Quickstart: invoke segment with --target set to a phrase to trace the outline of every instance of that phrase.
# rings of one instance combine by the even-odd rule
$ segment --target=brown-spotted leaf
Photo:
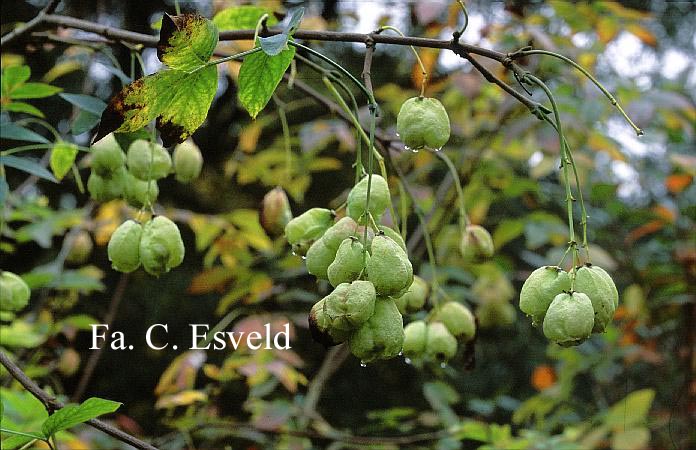
[[[160,60],[170,68],[190,72],[202,67],[211,56],[218,41],[218,29],[213,22],[197,14],[185,14],[173,16],[164,13],[160,35],[160,39],[157,46],[157,53]]]
[[[124,87],[122,91],[112,98],[102,114],[99,129],[94,141],[97,141],[111,132],[133,132],[143,127],[156,118],[156,128],[160,131],[163,143],[166,147],[185,141],[202,123],[206,117],[217,88],[217,71],[213,65],[189,73],[178,70],[166,70],[139,79]]]

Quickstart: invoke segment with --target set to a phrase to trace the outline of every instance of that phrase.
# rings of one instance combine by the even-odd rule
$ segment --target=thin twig
[[[22,386],[41,402],[50,414],[64,406],[63,404],[43,390],[18,367],[4,352],[0,351],[0,363],[5,367],[12,377],[18,381]],[[158,450],[154,446],[101,421],[97,419],[90,419],[86,423],[95,428],[117,439],[138,449],[145,450]]]
[[[55,10],[60,2],[60,0],[50,0],[48,3],[35,17],[25,24],[16,28],[0,38],[0,46],[6,45],[45,22],[46,16],[52,14]]]
[[[306,427],[309,420],[316,415],[316,407],[326,384],[333,374],[339,369],[350,353],[349,345],[343,344],[332,348],[328,351],[322,364],[310,383],[307,392],[303,406],[303,419],[301,420],[302,428]]]
[[[88,386],[94,371],[100,359],[103,349],[108,341],[108,335],[103,345],[91,353],[75,390],[71,398],[72,402],[79,402]],[[115,319],[119,306],[128,283],[129,275],[123,272],[120,277],[110,301],[106,315],[104,316],[103,323],[110,327]]]

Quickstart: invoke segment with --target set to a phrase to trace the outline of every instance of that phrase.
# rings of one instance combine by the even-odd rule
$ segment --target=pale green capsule
[[[578,345],[588,338],[592,332],[594,324],[594,312],[591,301],[584,293],[575,292],[571,294],[563,293],[556,296],[549,307],[543,322],[543,331],[545,336],[550,340],[564,346]]]
[[[133,220],[128,220],[123,223],[115,230],[110,239],[107,247],[108,257],[111,262],[114,269],[121,272],[128,273],[137,269],[140,265],[140,245],[143,228],[141,224]]]
[[[541,324],[548,308],[555,297],[562,292],[570,290],[571,282],[569,274],[559,267],[555,266],[544,266],[533,271],[522,286],[520,293],[520,310],[532,318],[534,324]]]
[[[425,354],[427,335],[427,325],[423,320],[419,320],[410,323],[404,327],[404,332],[403,353],[405,357],[413,359],[421,358]]]
[[[442,303],[439,308],[435,309],[432,315],[433,320],[443,323],[451,334],[465,342],[471,340],[475,336],[476,330],[475,318],[470,310],[464,304],[452,301]]]
[[[371,257],[367,265],[368,280],[373,283],[379,296],[392,296],[397,297],[402,295],[411,284],[413,280],[413,269],[408,257],[398,244],[391,239],[384,235],[378,235],[373,239],[371,247]]]
[[[426,302],[429,292],[429,287],[426,281],[417,275],[414,275],[412,284],[404,294],[394,300],[399,310],[402,314],[414,313],[422,309]]]
[[[113,133],[112,132],[91,146],[90,151],[92,156],[91,163],[91,167],[93,172],[102,177],[108,177],[114,172],[125,165],[126,156],[116,140]]]
[[[427,329],[425,355],[431,359],[439,361],[447,361],[456,355],[457,349],[457,343],[456,338],[452,335],[444,324],[439,322],[433,322],[428,324]]]
[[[19,276],[14,273],[7,271],[2,271],[0,274],[0,311],[18,311],[26,307],[29,301],[31,293],[29,288],[25,281]]]
[[[450,136],[450,122],[446,109],[437,99],[424,97],[413,97],[404,102],[397,117],[397,133],[406,147],[415,150],[425,147],[438,150],[446,144]]]
[[[369,210],[376,222],[386,210],[390,203],[390,194],[387,181],[382,176],[372,173],[370,189],[370,199]],[[365,176],[352,188],[348,196],[347,203],[347,215],[363,224],[367,223],[366,218],[363,216],[365,212],[365,207],[367,199],[368,185],[369,177]]]
[[[341,244],[332,263],[329,266],[327,270],[328,279],[332,286],[337,286],[342,283],[349,283],[356,280],[363,273],[366,263],[369,263],[370,257],[368,253],[363,254],[363,246],[356,238],[347,238]]]
[[[171,270],[171,269],[180,265],[184,258],[185,250],[183,242],[178,228],[174,222],[164,216],[156,216],[144,225],[140,245],[140,258],[144,268],[151,275],[158,276]]]
[[[192,140],[188,140],[175,147],[173,154],[173,164],[175,176],[178,182],[188,183],[197,178],[201,172],[203,164],[203,158],[199,148]]]
[[[130,145],[127,155],[127,163],[129,171],[136,177],[142,180],[156,180],[166,177],[170,172],[172,165],[171,157],[167,151],[161,145],[144,140],[136,140]]]
[[[376,294],[373,285],[367,281],[355,281],[351,283],[345,283],[338,285],[334,291],[325,298],[328,310],[331,311],[332,319],[331,328],[347,331],[355,329],[367,321],[373,314],[375,306]]]
[[[364,363],[368,363],[380,359],[386,359],[395,357],[401,352],[404,339],[404,333],[402,317],[393,301],[388,298],[378,298],[375,303],[374,313],[367,322],[366,322],[351,335],[349,342],[352,353]]]
[[[145,206],[154,204],[156,201],[159,193],[159,189],[156,181],[152,180],[148,181],[141,180],[132,175],[130,172],[127,172],[124,193],[125,200],[132,206],[137,208],[141,208]]]
[[[593,332],[598,333],[604,332],[607,326],[611,321],[615,312],[614,299],[614,292],[607,282],[605,277],[599,271],[595,266],[583,266],[578,269],[575,275],[574,291],[584,293],[591,301],[594,312],[594,321]]]
[[[334,215],[333,211],[323,208],[313,208],[292,219],[288,223],[285,227],[285,234],[286,238],[291,245],[301,244],[314,241],[320,238],[333,223]]]

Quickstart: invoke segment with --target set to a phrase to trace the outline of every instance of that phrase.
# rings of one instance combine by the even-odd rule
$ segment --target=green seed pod
[[[292,218],[292,214],[288,198],[282,187],[276,187],[265,195],[263,199],[260,214],[260,222],[265,231],[271,236],[281,236],[285,227]]]
[[[455,337],[449,332],[447,327],[442,323],[438,322],[428,323],[427,329],[425,353],[427,357],[439,361],[447,361],[456,355],[457,349],[457,342]]]
[[[188,140],[175,147],[173,154],[173,165],[175,176],[178,182],[187,183],[197,178],[201,172],[203,164],[203,158],[199,148],[192,140]]]
[[[491,257],[494,253],[494,246],[492,238],[489,232],[484,228],[478,225],[468,225],[465,232],[460,241],[460,251],[464,259],[468,261],[478,257]]]
[[[491,301],[483,304],[476,310],[476,316],[478,319],[478,323],[481,328],[508,327],[514,323],[516,319],[516,311],[513,305],[507,302],[497,301]]]
[[[476,326],[475,319],[471,311],[461,303],[450,301],[441,305],[432,315],[432,320],[443,323],[451,334],[465,342],[469,341],[475,336],[476,330]]]
[[[120,198],[124,193],[127,173],[126,168],[122,167],[111,173],[110,178],[105,178],[93,172],[89,175],[87,186],[91,197],[98,202],[104,202]]]
[[[17,275],[8,271],[2,271],[0,274],[0,311],[18,311],[26,307],[29,301],[31,293],[29,287],[23,279]]]
[[[159,194],[159,190],[156,180],[147,181],[141,180],[137,178],[129,172],[127,172],[124,193],[124,197],[129,204],[134,207],[139,208],[155,203]]]
[[[140,247],[143,228],[141,224],[133,220],[128,220],[123,223],[115,230],[110,239],[107,247],[108,255],[114,269],[121,272],[128,273],[137,269],[140,265]]]
[[[575,292],[571,294],[563,293],[556,296],[549,307],[543,322],[543,331],[545,336],[550,340],[557,343],[562,346],[567,346],[578,345],[588,338],[592,331],[594,324],[594,312],[591,301],[584,293]]]
[[[522,312],[532,317],[533,323],[535,326],[542,323],[548,307],[556,296],[564,291],[570,291],[571,282],[569,274],[559,267],[555,266],[544,266],[533,271],[522,286],[520,293],[520,301],[519,306]]]
[[[349,343],[352,353],[364,363],[368,363],[378,359],[388,359],[396,356],[401,352],[404,338],[403,319],[392,299],[386,298],[377,298],[374,309],[374,314],[359,328],[350,336]]]
[[[309,327],[313,339],[326,347],[336,345],[345,341],[349,338],[351,331],[340,330],[332,327],[332,318],[336,313],[329,311],[326,302],[326,297],[315,304],[310,311],[308,319]]]
[[[370,202],[369,206],[370,212],[377,222],[381,216],[386,210],[390,203],[390,194],[387,181],[379,175],[373,173],[370,189]],[[367,198],[367,190],[369,177],[365,176],[352,188],[348,196],[347,203],[347,214],[356,221],[363,223],[367,223],[366,218],[362,217],[365,212],[365,205]]]
[[[115,171],[124,166],[126,157],[124,153],[116,140],[113,133],[111,133],[92,145],[90,151],[92,156],[91,165],[92,171],[102,177],[108,177]]]
[[[323,237],[314,242],[309,248],[306,254],[306,259],[305,261],[308,273],[313,275],[320,279],[329,279],[327,272],[329,266],[335,259],[336,252],[326,246],[325,238]]]
[[[326,231],[323,238],[327,247],[333,250],[335,255],[339,247],[344,240],[350,237],[355,237],[359,239],[363,239],[364,227],[359,226],[351,217],[347,216],[342,218],[329,228]],[[368,241],[370,241],[373,235],[372,231],[368,231]]]
[[[90,257],[93,247],[93,243],[89,233],[85,230],[80,230],[76,235],[73,241],[67,256],[66,258],[66,262],[77,265],[85,263]]]
[[[178,266],[183,261],[185,250],[183,242],[178,228],[174,222],[164,216],[156,216],[143,226],[142,238],[140,242],[140,258],[144,268],[151,275],[158,276],[169,271],[173,268]]]
[[[324,233],[333,223],[334,214],[332,210],[321,208],[312,208],[299,216],[291,219],[285,227],[285,234],[286,238],[291,245],[310,243],[321,237]]]
[[[381,231],[395,242],[401,247],[404,252],[407,252],[407,248],[403,238],[402,238],[401,234],[397,232],[393,229],[383,225],[381,225],[377,228]]]
[[[335,328],[339,330],[348,331],[356,329],[368,320],[374,312],[376,295],[373,285],[367,281],[355,281],[349,284],[345,283],[338,285],[334,291],[325,298],[327,307],[332,315],[332,321],[331,328]]]
[[[129,146],[127,157],[127,163],[129,171],[136,177],[142,180],[147,180],[151,179],[155,180],[163,178],[167,176],[171,170],[172,164],[171,158],[167,150],[158,144],[143,140],[136,140]]]
[[[369,254],[363,255],[363,245],[356,239],[351,237],[344,240],[339,247],[334,260],[329,266],[327,270],[328,279],[332,286],[337,286],[342,283],[350,283],[357,279],[363,271],[370,258]]]
[[[575,276],[575,283],[574,288],[576,292],[580,292],[586,295],[591,301],[594,312],[594,321],[593,332],[598,333],[604,332],[605,328],[612,320],[615,310],[613,297],[615,293],[607,283],[605,277],[593,266],[583,266],[578,269]]]
[[[368,278],[374,285],[379,296],[390,296],[399,297],[410,286],[413,281],[413,271],[412,266],[405,252],[391,239],[384,235],[377,235],[373,240],[371,248],[372,253],[367,265]]]
[[[586,266],[591,267],[592,270],[601,277],[603,278],[609,287],[612,293],[611,295],[612,301],[614,305],[614,309],[618,308],[619,298],[618,291],[614,282],[610,275],[602,268],[596,265],[592,265],[588,263]]]
[[[427,299],[429,292],[429,287],[426,281],[416,275],[414,275],[412,283],[407,292],[394,300],[401,314],[413,313],[422,309]]]
[[[397,117],[397,133],[406,147],[415,150],[428,147],[437,151],[446,144],[450,136],[450,122],[446,109],[437,99],[422,97],[413,97],[404,102]]]
[[[409,323],[404,329],[403,353],[406,358],[416,359],[422,357],[425,353],[427,337],[427,324],[421,320],[420,320]]]

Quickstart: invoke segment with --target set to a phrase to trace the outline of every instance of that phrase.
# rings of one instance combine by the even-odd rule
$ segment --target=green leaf
[[[258,52],[247,56],[244,60],[241,67],[238,80],[239,84],[239,99],[243,107],[248,111],[252,118],[256,118],[258,114],[267,104],[290,64],[295,54],[295,48],[291,47],[274,56],[270,56],[263,52]]]
[[[260,6],[244,5],[245,6],[232,7],[222,10],[216,14],[212,22],[221,30],[253,29],[264,14],[270,14],[266,22],[268,26],[273,26],[278,22],[275,16],[273,16],[271,10]]]
[[[159,59],[170,68],[190,72],[202,67],[209,59],[213,52],[218,41],[218,31],[215,24],[202,16],[194,14],[186,14],[174,16],[164,14],[161,27],[160,38],[157,48]]]
[[[13,89],[25,83],[30,78],[31,72],[30,67],[26,66],[12,66],[6,68],[2,71],[1,92],[2,97],[8,97]]]
[[[14,101],[9,103],[1,105],[2,110],[13,112],[24,113],[32,115],[41,118],[45,117],[43,113],[37,108],[27,103],[23,102],[18,102]]]
[[[122,91],[111,99],[101,118],[100,127],[95,142],[111,132],[133,132],[142,128],[153,119],[157,119],[156,127],[160,130],[163,142],[166,147],[185,141],[202,123],[206,117],[217,88],[217,70],[213,65],[191,73],[175,70],[167,70],[139,79],[125,87]]]
[[[4,176],[0,177],[0,204],[4,204],[9,193],[9,186],[7,183],[6,179]]]
[[[78,135],[89,131],[99,124],[100,120],[100,114],[95,114],[84,110],[79,112],[77,116],[73,121],[71,125],[71,133],[74,135]]]
[[[62,89],[48,84],[36,82],[32,82],[28,83],[25,83],[13,89],[10,94],[10,98],[15,99],[31,99],[48,97],[62,91]]]
[[[106,107],[106,103],[99,98],[87,95],[79,94],[62,93],[58,95],[65,100],[81,109],[81,110],[89,112],[96,115],[100,115]]]
[[[300,7],[293,10],[291,17],[283,32],[272,36],[259,38],[260,45],[264,53],[270,56],[275,56],[287,48],[287,43],[290,38],[299,25],[304,14],[304,8]]]
[[[22,158],[10,155],[5,156],[0,156],[0,164],[15,168],[36,176],[50,181],[57,182],[54,176],[45,168],[36,161],[30,158]]]
[[[10,122],[5,122],[0,124],[0,138],[21,141],[41,143],[49,143],[50,141],[37,133],[23,127]]]
[[[607,413],[607,416],[604,422],[607,426],[626,428],[636,425],[644,425],[655,395],[655,391],[651,389],[644,389],[633,392],[612,406]]]
[[[42,427],[42,431],[45,436],[49,437],[59,431],[68,429],[104,414],[110,413],[115,411],[120,407],[121,403],[94,397],[88,399],[79,405],[68,405],[60,409],[46,419]]]
[[[519,236],[524,232],[525,224],[523,220],[517,219],[506,219],[501,221],[499,225],[496,228],[493,234],[493,240],[495,244],[495,248],[498,249]]]
[[[50,162],[50,166],[57,179],[60,180],[68,173],[73,165],[78,152],[78,149],[76,145],[63,141],[59,141],[55,143],[51,153]]]

